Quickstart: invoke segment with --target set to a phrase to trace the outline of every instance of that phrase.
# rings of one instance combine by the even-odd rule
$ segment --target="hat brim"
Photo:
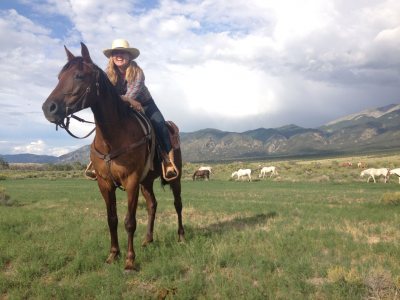
[[[140,53],[140,52],[138,49],[134,48],[121,48],[123,47],[119,48],[107,49],[103,50],[104,55],[108,58],[110,58],[112,54],[112,51],[123,51],[128,53],[132,56],[132,60],[138,57]]]

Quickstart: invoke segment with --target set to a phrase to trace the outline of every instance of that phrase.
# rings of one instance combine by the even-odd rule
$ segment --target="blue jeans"
[[[156,105],[153,99],[143,104],[142,104],[145,114],[150,120],[153,126],[158,141],[161,147],[161,149],[167,153],[169,153],[172,148],[169,136],[169,132],[166,126],[164,118],[160,111]]]

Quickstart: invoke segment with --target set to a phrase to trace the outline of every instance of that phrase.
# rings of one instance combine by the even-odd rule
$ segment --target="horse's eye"
[[[79,73],[75,74],[75,75],[74,79],[79,80],[83,80],[84,78],[84,74],[82,73]]]

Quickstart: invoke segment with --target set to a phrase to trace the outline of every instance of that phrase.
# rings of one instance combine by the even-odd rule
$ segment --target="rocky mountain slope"
[[[388,106],[363,111],[359,113],[346,116],[330,122],[318,128],[303,128],[292,124],[277,128],[261,128],[240,133],[223,131],[215,129],[205,129],[189,133],[182,132],[180,136],[182,152],[184,161],[214,161],[288,156],[358,153],[387,150],[400,149],[400,105],[393,104]],[[64,163],[79,161],[86,164],[89,157],[89,145],[58,158],[57,162]]]

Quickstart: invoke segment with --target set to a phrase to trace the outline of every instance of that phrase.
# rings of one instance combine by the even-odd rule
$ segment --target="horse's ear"
[[[64,46],[65,50],[67,55],[68,61],[71,61],[75,56],[69,51],[65,45]]]
[[[81,42],[81,53],[83,58],[86,63],[92,63],[91,57],[90,56],[89,51],[86,45],[85,44]]]

